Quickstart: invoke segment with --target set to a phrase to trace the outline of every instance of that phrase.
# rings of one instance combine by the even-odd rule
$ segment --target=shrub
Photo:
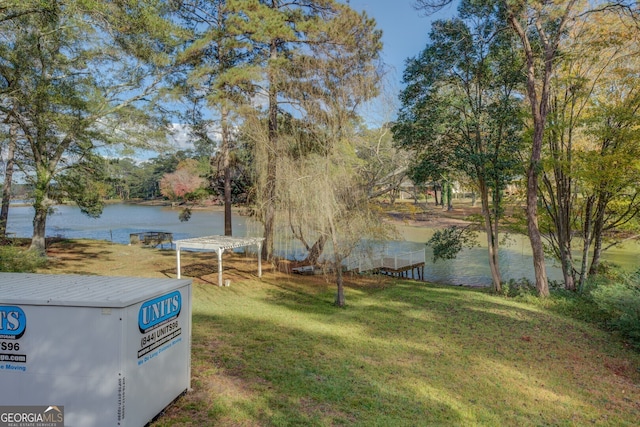
[[[635,346],[640,348],[640,271],[630,275],[620,274],[606,281],[601,278],[592,285],[593,287],[590,292],[590,296],[600,309],[604,311],[608,314],[608,325],[619,332]]]
[[[20,272],[24,273],[29,272],[35,272],[37,268],[44,266],[46,263],[46,258],[34,251],[30,251],[19,247],[9,245],[7,246],[0,246],[0,272]]]
[[[537,292],[535,285],[525,278],[522,278],[518,280],[511,279],[506,282],[502,282],[502,295],[506,297],[527,299],[528,297],[535,296]]]
[[[610,322],[610,315],[598,306],[593,300],[590,294],[583,292],[574,292],[565,289],[562,283],[549,281],[550,294],[550,298],[539,298],[535,284],[524,278],[519,280],[512,279],[502,285],[502,294],[506,297],[515,299],[548,310],[557,314],[602,327],[608,326]]]

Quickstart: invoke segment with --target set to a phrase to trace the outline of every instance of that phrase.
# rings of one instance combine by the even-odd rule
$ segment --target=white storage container
[[[0,273],[0,405],[24,406],[33,405],[63,407],[64,427],[121,426],[143,427],[190,386],[191,308],[191,280],[59,275]]]

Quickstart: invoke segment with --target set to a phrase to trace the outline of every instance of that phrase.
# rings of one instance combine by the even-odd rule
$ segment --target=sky
[[[432,22],[438,19],[448,18],[456,13],[456,6],[450,6],[433,16],[427,16],[414,8],[415,0],[350,0],[349,4],[354,10],[363,11],[376,20],[377,25],[383,32],[382,40],[383,44],[382,58],[388,69],[388,93],[383,100],[377,100],[385,105],[375,105],[371,114],[376,117],[369,117],[370,124],[375,125],[377,121],[386,121],[392,119],[398,107],[397,103],[399,92],[402,87],[402,77],[407,59],[417,56],[426,46]],[[387,109],[392,111],[380,111]]]
[[[397,74],[399,81],[402,77],[406,59],[418,55],[424,48],[428,40],[431,22],[443,15],[427,16],[413,8],[414,0],[350,0],[349,4],[354,10],[363,11],[376,20],[379,29],[383,30],[383,49],[382,56],[384,61]]]

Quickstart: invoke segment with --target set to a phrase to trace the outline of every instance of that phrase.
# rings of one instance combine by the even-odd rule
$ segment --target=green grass
[[[371,282],[369,286],[352,286],[347,289],[347,309],[333,307],[334,287],[330,283],[294,276],[269,274],[261,281],[252,279],[236,280],[227,289],[200,283],[194,283],[192,373],[192,391],[177,401],[152,426],[412,426],[416,425],[471,426],[528,426],[637,425],[640,418],[640,356],[595,327],[532,304],[519,302],[468,288],[442,287],[402,280]]]

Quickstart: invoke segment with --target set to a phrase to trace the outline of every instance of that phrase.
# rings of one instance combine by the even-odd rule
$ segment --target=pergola
[[[216,251],[218,256],[218,285],[222,287],[223,283],[222,274],[223,270],[222,263],[222,255],[225,250],[254,245],[257,245],[258,259],[258,277],[262,276],[261,259],[261,248],[264,237],[235,237],[215,235],[213,236],[200,237],[180,240],[175,241],[177,260],[177,278],[181,279],[181,271],[180,256],[181,250],[195,250]]]

